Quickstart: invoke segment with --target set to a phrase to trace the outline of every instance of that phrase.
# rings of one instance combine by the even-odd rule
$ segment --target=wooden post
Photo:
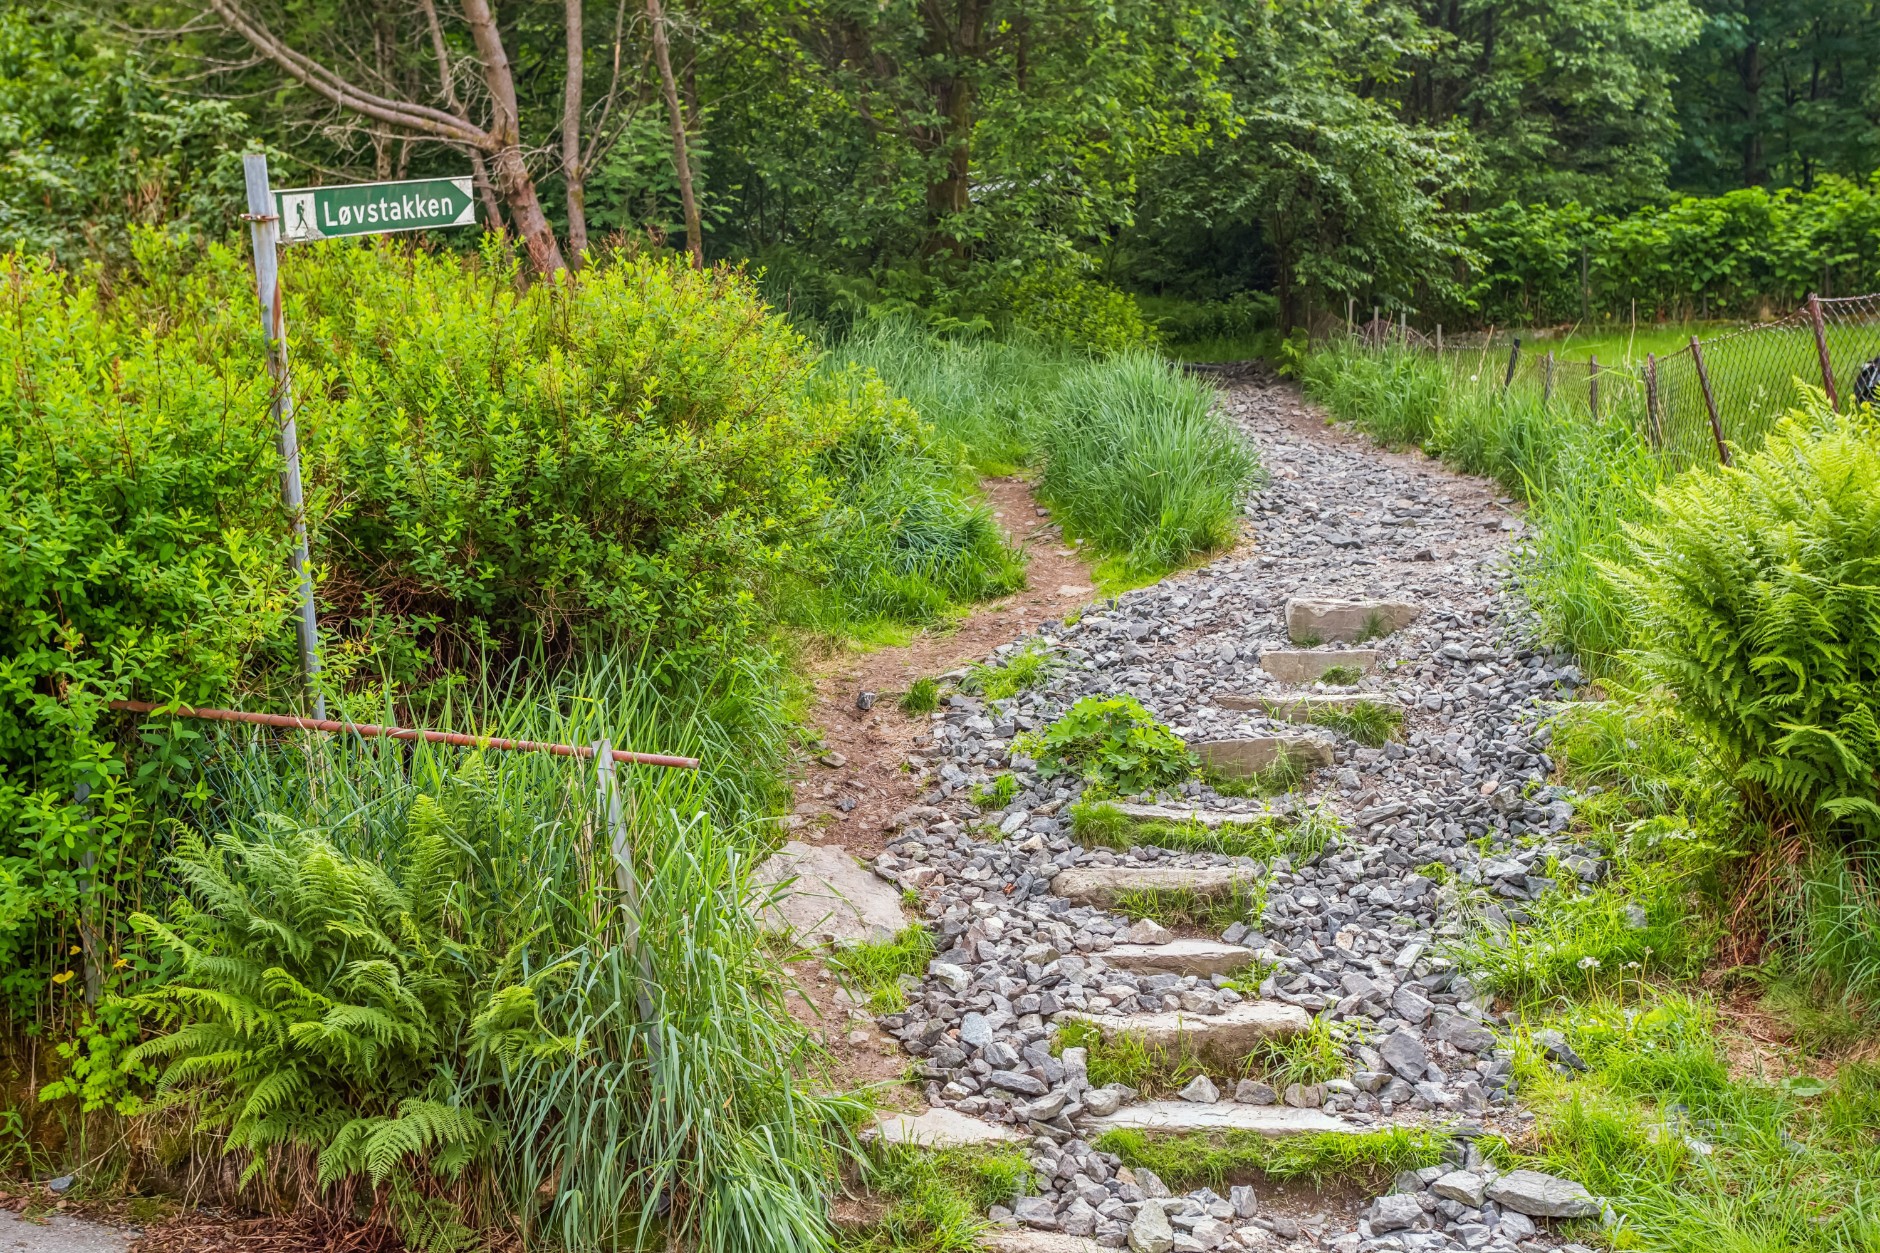
[[[1442,325],[1439,321],[1435,326],[1435,351],[1437,356],[1441,357],[1443,350],[1443,329]]]
[[[1658,405],[1657,371],[1655,354],[1648,352],[1646,363],[1645,379],[1648,428],[1648,436],[1654,449],[1663,449],[1663,434]]]
[[[1543,410],[1547,407],[1550,402],[1554,379],[1555,354],[1550,349],[1544,360],[1543,387]]]
[[[1381,318],[1381,306],[1374,304],[1373,309],[1373,317],[1370,324],[1367,328],[1367,342],[1377,331],[1377,325]],[[1378,342],[1380,349],[1383,345],[1381,337]]]
[[[1832,371],[1829,351],[1825,337],[1825,328],[1819,295],[1811,293],[1807,302],[1817,348],[1820,370],[1824,389],[1830,408],[1838,410],[1838,395]]]
[[[1348,296],[1347,305],[1347,335],[1349,339],[1354,333],[1354,325],[1355,297]]]
[[[308,549],[303,492],[279,270],[280,223],[275,212],[265,154],[244,154],[243,161],[248,211],[245,216],[251,227],[257,293],[267,344],[267,366],[272,382],[271,406],[283,462],[282,492],[294,539],[292,557],[298,585],[297,625],[304,679],[315,719],[325,719],[324,696],[320,689],[317,619]]]
[[[1599,417],[1598,388],[1599,365],[1596,354],[1589,354],[1589,373],[1588,377],[1589,391],[1589,409],[1592,420],[1597,423]]]
[[[1732,461],[1721,427],[1719,414],[1702,356],[1698,338],[1694,335],[1690,337],[1689,345],[1705,402],[1721,465],[1730,466]]]
[[[1521,341],[1517,335],[1513,341],[1505,374],[1503,388],[1504,394],[1511,384],[1521,350]]]

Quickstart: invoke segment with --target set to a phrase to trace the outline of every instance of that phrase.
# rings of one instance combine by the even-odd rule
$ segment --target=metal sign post
[[[315,719],[325,719],[324,696],[320,689],[317,619],[307,541],[303,489],[288,356],[278,253],[280,225],[270,187],[265,154],[245,154],[243,160],[257,290],[267,342],[268,368],[272,383],[272,415],[275,420],[283,462],[282,492],[293,530],[293,560],[298,584],[299,608],[298,631],[303,671]]]
[[[291,516],[299,601],[298,632],[303,670],[315,720],[325,720],[324,696],[319,687],[318,626],[306,532],[304,497],[288,357],[278,250],[283,245],[321,239],[475,224],[475,197],[472,177],[413,180],[272,191],[265,154],[245,154],[243,160],[257,290],[268,347],[268,368],[273,384],[271,406],[283,459],[283,498]]]

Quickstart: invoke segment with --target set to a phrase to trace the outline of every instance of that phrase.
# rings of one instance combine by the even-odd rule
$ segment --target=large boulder
[[[759,921],[766,929],[787,933],[800,942],[821,942],[835,945],[888,942],[909,925],[901,906],[900,892],[836,847],[819,847],[791,841],[760,866],[753,877],[759,885],[777,890],[758,908]]]

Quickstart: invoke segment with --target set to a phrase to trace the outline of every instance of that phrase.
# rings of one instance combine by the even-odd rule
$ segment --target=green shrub
[[[1066,266],[1038,265],[1029,269],[1004,292],[1013,326],[1047,344],[1059,345],[1096,356],[1108,356],[1151,345],[1156,336],[1132,296],[1111,285]]]
[[[1810,828],[1839,827],[1880,835],[1880,579],[1880,436],[1866,423],[1817,412],[1784,418],[1759,451],[1741,458],[1738,468],[1693,471],[1658,490],[1651,520],[1633,529],[1630,552],[1612,571],[1630,599],[1643,672],[1677,694],[1679,716],[1712,744],[1752,806]]]
[[[1068,532],[1086,539],[1102,554],[1120,557],[1144,574],[1158,574],[1232,543],[1238,532],[1242,502],[1258,468],[1253,453],[1234,428],[1214,413],[1212,388],[1147,353],[1135,353],[1077,368],[1066,375],[1044,436],[1047,464],[1039,486]]]
[[[1131,696],[1087,696],[1074,703],[1063,715],[1042,731],[1023,733],[1014,740],[1013,750],[1036,759],[1041,777],[1049,779],[1068,773],[1119,792],[1147,791],[1177,783],[1191,772],[1194,763],[1183,741],[1155,719]]]
[[[962,689],[995,700],[1005,699],[1040,685],[1048,679],[1060,663],[1056,655],[1042,641],[1032,640],[1000,661],[990,664],[976,663],[970,667],[960,685]]]
[[[932,713],[937,709],[939,698],[939,682],[932,677],[924,676],[913,681],[908,690],[899,697],[896,705],[902,712],[912,716]]]

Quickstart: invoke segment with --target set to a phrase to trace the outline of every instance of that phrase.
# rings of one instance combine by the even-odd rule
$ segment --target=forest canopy
[[[1050,301],[1100,305],[1105,289],[1207,300],[1270,292],[1283,325],[1343,314],[1348,300],[1472,321],[1507,312],[1509,285],[1534,288],[1525,271],[1592,271],[1597,223],[1664,218],[1684,197],[1816,195],[1825,187],[1866,189],[1880,155],[1876,5],[1845,0],[1544,0],[1515,8],[1485,0],[1293,0],[1272,4],[1145,0],[798,0],[445,1],[211,0],[90,7],[12,0],[0,6],[0,239],[74,263],[123,257],[128,223],[165,224],[221,238],[235,221],[241,149],[269,151],[277,185],[476,173],[485,223],[505,228],[539,270],[558,268],[597,248],[688,248],[703,260],[750,260],[773,297],[801,315],[843,323],[861,309],[911,309],[940,327],[975,324],[1011,308],[1015,290],[1050,274]],[[1536,220],[1548,223],[1547,247],[1508,257],[1507,242]],[[1590,291],[1514,304],[1584,313]],[[1668,281],[1695,307],[1714,303],[1681,272]]]

